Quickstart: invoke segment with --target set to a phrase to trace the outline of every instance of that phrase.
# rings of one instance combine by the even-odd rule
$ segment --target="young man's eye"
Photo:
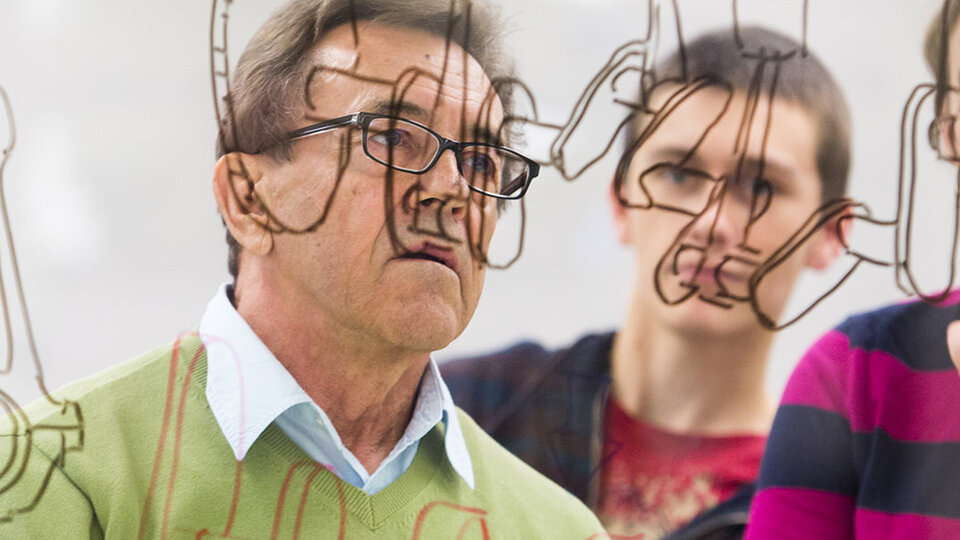
[[[768,193],[773,192],[774,185],[768,180],[764,178],[758,178],[753,181],[752,190],[754,194],[764,193]]]
[[[669,184],[676,185],[680,185],[686,183],[691,177],[690,173],[677,165],[664,163],[656,167],[652,172],[653,179]]]
[[[688,174],[682,169],[678,167],[670,167],[666,172],[668,178],[672,183],[679,184],[685,182],[688,178]]]
[[[753,181],[751,190],[754,195],[773,195],[778,194],[785,195],[789,194],[789,189],[786,188],[784,183],[775,179],[772,180],[768,178],[758,178]]]

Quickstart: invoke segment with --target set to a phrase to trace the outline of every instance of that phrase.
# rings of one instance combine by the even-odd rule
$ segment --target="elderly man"
[[[498,199],[522,196],[538,167],[500,143],[507,101],[492,82],[503,76],[495,22],[482,4],[466,5],[451,12],[447,0],[404,1],[296,0],[280,8],[253,38],[235,70],[212,188],[228,231],[235,282],[219,289],[200,321],[199,330],[108,372],[59,391],[79,403],[84,414],[84,450],[61,459],[41,440],[29,446],[29,456],[13,456],[0,447],[0,464],[19,458],[40,465],[0,488],[0,538],[272,537],[347,538],[584,538],[604,534],[595,517],[577,500],[507,453],[455,407],[430,355],[461,333],[475,309],[484,282],[484,252],[496,223]],[[29,414],[41,418],[49,415],[39,403]]]

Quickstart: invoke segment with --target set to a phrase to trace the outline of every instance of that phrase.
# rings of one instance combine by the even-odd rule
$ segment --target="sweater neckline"
[[[451,481],[459,480],[445,464],[443,445],[443,428],[441,422],[422,439],[416,455],[410,466],[399,478],[377,493],[370,495],[344,481],[321,464],[313,460],[275,424],[270,424],[256,444],[261,441],[286,462],[294,464],[291,468],[292,474],[298,475],[311,486],[311,492],[321,496],[341,512],[346,512],[373,530],[382,526],[390,517],[417,497],[434,479],[441,468]]]
[[[319,496],[336,510],[348,513],[354,518],[373,530],[379,528],[394,514],[414,499],[431,483],[437,480],[458,482],[463,481],[453,470],[446,459],[444,445],[444,424],[440,421],[421,441],[416,456],[407,470],[395,481],[374,495],[370,495],[344,481],[331,471],[311,458],[274,423],[270,424],[253,445],[265,444],[280,457],[281,461],[292,464],[288,476],[296,475],[311,486],[311,492]],[[185,370],[191,379],[190,391],[207,406],[205,393],[207,370],[206,353],[198,336],[193,333],[182,340],[178,371]],[[442,471],[445,478],[435,479],[437,473]]]

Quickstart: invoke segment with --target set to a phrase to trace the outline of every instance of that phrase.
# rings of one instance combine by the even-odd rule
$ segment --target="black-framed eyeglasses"
[[[362,132],[362,146],[366,155],[376,162],[395,170],[415,174],[424,174],[435,165],[444,151],[449,149],[454,153],[458,170],[471,190],[499,199],[520,199],[526,192],[532,179],[538,175],[540,167],[538,163],[509,148],[485,142],[459,142],[445,138],[418,122],[394,116],[363,112],[359,112],[307,126],[288,133],[283,139],[288,141],[307,137],[345,126],[357,126]]]

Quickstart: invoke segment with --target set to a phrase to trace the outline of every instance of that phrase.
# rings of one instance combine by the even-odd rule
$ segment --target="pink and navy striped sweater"
[[[940,306],[918,302],[896,305],[851,318],[821,338],[803,357],[788,383],[767,445],[747,533],[747,539],[797,539],[960,538],[960,378],[948,355],[945,338],[947,324],[960,317],[960,292],[955,292]]]

